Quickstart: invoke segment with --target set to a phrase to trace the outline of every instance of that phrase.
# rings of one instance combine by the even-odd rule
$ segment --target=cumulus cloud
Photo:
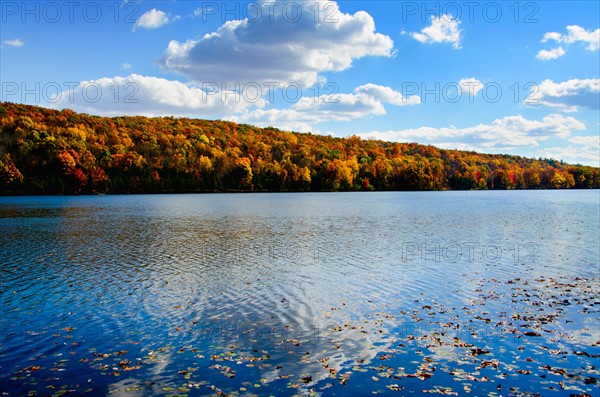
[[[257,109],[242,115],[228,118],[229,120],[261,126],[273,126],[281,129],[297,131],[313,131],[313,125],[324,122],[334,121],[341,122],[367,117],[386,115],[385,104],[391,104],[397,106],[415,105],[421,103],[418,96],[405,97],[400,93],[387,86],[381,86],[369,83],[355,88],[354,93],[342,93],[323,95],[316,97],[302,97],[288,109]]]
[[[261,11],[260,18],[227,21],[215,31],[198,39],[190,39],[182,43],[172,39],[159,62],[163,70],[181,74],[196,82],[236,83],[263,82],[296,83],[307,88],[317,81],[319,73],[329,71],[342,71],[351,67],[354,60],[368,56],[392,56],[393,42],[390,37],[375,32],[374,19],[362,10],[352,15],[341,12],[334,1],[312,1],[308,2],[284,2],[298,8],[293,21],[281,8],[284,4],[263,2],[257,4]]]
[[[60,91],[48,98],[48,106],[56,108],[70,108],[79,112],[108,116],[128,115],[194,117],[219,118],[262,126],[273,126],[283,129],[299,131],[313,131],[312,125],[328,121],[348,121],[359,118],[377,116],[386,114],[384,103],[399,106],[419,104],[419,97],[404,98],[401,93],[388,87],[368,84],[356,88],[353,93],[336,93],[314,96],[303,96],[293,101],[289,100],[290,107],[283,109],[265,109],[267,102],[264,93],[253,90],[254,86],[240,90],[223,90],[219,87],[205,84],[199,85],[153,77],[132,74],[125,77],[109,77],[81,82],[65,91]],[[275,97],[283,92],[271,93],[267,95]]]
[[[170,19],[168,15],[164,12],[160,10],[154,8],[149,11],[145,12],[135,23],[132,30],[134,31],[138,28],[151,29],[156,29],[169,23]]]
[[[537,151],[537,156],[545,158],[551,158],[564,161],[570,163],[587,165],[596,167],[600,167],[600,149],[596,146],[575,147],[571,145],[566,146],[543,148]]]
[[[568,117],[558,114],[551,114],[540,120],[529,120],[520,115],[516,116],[509,116],[495,120],[489,124],[481,124],[471,127],[462,128],[450,127],[438,128],[426,126],[414,129],[375,131],[358,135],[366,139],[370,138],[402,142],[415,142],[431,144],[447,148],[455,148],[493,152],[511,150],[521,147],[538,147],[540,143],[552,137],[557,137],[565,139],[569,137],[573,131],[586,129],[585,124],[572,117]]]
[[[289,109],[257,109],[236,117],[229,117],[228,120],[262,126],[273,126],[284,130],[301,131],[313,131],[313,125],[324,122],[331,121],[341,122],[369,116],[375,116],[387,114],[381,102],[369,95],[362,93],[356,94],[342,94],[324,95],[316,97],[302,97]]]
[[[477,79],[473,77],[469,78],[462,78],[458,84],[460,89],[462,93],[465,93],[472,97],[476,96],[484,87],[483,83]]]
[[[537,86],[526,102],[529,105],[543,105],[559,109],[566,112],[574,112],[584,108],[595,110],[600,109],[600,79],[574,79],[563,82],[557,82],[547,79]]]
[[[597,167],[600,167],[600,135],[595,135],[591,136],[575,136],[570,138],[569,141],[577,146],[570,145],[563,147],[554,147],[546,149],[547,157],[552,157],[574,163],[580,163]]]
[[[577,25],[571,25],[566,27],[567,33],[563,34],[556,32],[546,32],[541,41],[543,43],[550,41],[555,41],[559,43],[570,44],[579,42],[585,45],[587,50],[592,51],[597,51],[600,47],[600,28],[593,31],[589,31]]]
[[[537,53],[536,58],[543,61],[553,60],[565,55],[565,51],[562,47],[558,47],[550,50],[541,50]]]
[[[132,66],[130,63],[124,62],[121,65],[121,69],[124,70],[130,70]]]
[[[355,92],[360,93],[364,93],[371,96],[379,101],[399,106],[414,105],[421,103],[420,97],[416,95],[405,97],[401,93],[396,91],[389,87],[377,85],[370,83],[355,88]]]
[[[589,31],[577,25],[571,25],[566,27],[567,32],[565,35],[558,32],[549,32],[545,33],[541,41],[543,43],[553,41],[567,46],[576,43],[582,43],[588,51],[597,51],[600,47],[600,28],[593,31]],[[541,50],[537,53],[536,58],[543,61],[556,59],[566,54],[566,52],[561,45],[560,47],[549,50]]]
[[[460,43],[462,30],[458,29],[461,21],[448,14],[444,14],[439,17],[431,16],[431,24],[420,31],[422,32],[415,32],[411,34],[413,38],[422,43],[451,43],[454,49],[460,49],[461,45]]]
[[[265,105],[262,99],[248,101],[245,96],[235,92],[214,92],[202,89],[193,85],[159,78],[133,74],[126,77],[103,78],[87,81],[83,81],[68,91],[59,92],[49,99],[49,106],[56,108],[69,108],[79,112],[108,116],[129,115],[158,116],[196,117],[222,117],[229,114],[245,112],[254,107],[261,107]]]
[[[19,48],[24,46],[25,44],[23,40],[19,38],[15,38],[17,39],[9,40],[5,40],[4,39],[3,44],[10,46]]]

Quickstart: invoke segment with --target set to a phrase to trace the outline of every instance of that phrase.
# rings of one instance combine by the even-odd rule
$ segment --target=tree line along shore
[[[355,136],[344,138],[284,131],[274,128],[262,128],[231,122],[169,117],[150,118],[141,116],[101,117],[78,113],[71,110],[57,110],[0,101],[0,194],[90,194],[123,193],[222,192],[237,192],[406,190],[571,189],[600,188],[600,168],[568,164],[551,159],[535,159],[503,154],[483,154],[470,151],[440,149],[429,145],[368,140]]]

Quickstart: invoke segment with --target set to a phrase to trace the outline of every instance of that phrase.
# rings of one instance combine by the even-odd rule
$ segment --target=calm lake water
[[[600,339],[599,191],[480,191],[475,192],[171,195],[67,197],[0,197],[1,332],[0,337],[0,390],[9,396],[78,394],[97,395],[312,395],[335,396],[366,395],[419,395],[425,392],[478,396],[598,394]]]

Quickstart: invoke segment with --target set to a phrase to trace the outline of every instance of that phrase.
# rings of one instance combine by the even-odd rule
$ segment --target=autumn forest
[[[100,117],[0,101],[0,194],[91,194],[114,193],[225,192],[404,190],[530,189],[545,188],[600,188],[600,169],[588,166],[572,165],[549,159],[533,159],[508,155],[493,155],[455,150],[446,150],[414,143],[394,143],[375,140],[363,140],[359,137],[337,138],[306,133],[285,132],[274,128],[262,128],[230,122],[168,117],[154,118],[140,117]]]

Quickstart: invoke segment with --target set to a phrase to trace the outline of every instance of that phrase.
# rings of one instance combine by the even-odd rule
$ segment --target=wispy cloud
[[[417,105],[421,103],[420,98],[416,95],[407,97],[389,87],[369,83],[355,88],[353,93],[340,93],[316,97],[302,97],[288,109],[257,109],[241,115],[229,118],[229,120],[263,126],[274,126],[282,129],[296,131],[314,131],[314,125],[325,122],[344,122],[367,117],[386,115],[385,103],[397,106]]]
[[[475,150],[486,152],[502,152],[511,151],[517,148],[526,148],[539,147],[540,143],[553,137],[567,139],[576,131],[584,130],[586,127],[584,123],[572,117],[568,117],[558,114],[551,114],[540,120],[530,120],[520,115],[503,117],[488,124],[479,124],[475,126],[462,128],[450,127],[437,128],[425,126],[414,129],[375,131],[358,135],[364,138],[370,138],[402,142],[415,142],[431,144],[451,149],[457,148]]]
[[[579,42],[585,44],[588,51],[597,51],[600,47],[600,28],[593,31],[589,31],[577,25],[571,25],[566,27],[567,33],[563,34],[556,32],[546,32],[541,41],[543,43],[550,41],[555,41],[564,44],[571,44]]]
[[[7,40],[3,41],[3,45],[4,43],[5,45],[19,48],[24,46],[25,44],[25,43],[22,39],[18,38],[11,40]]]
[[[439,17],[431,16],[431,24],[423,29],[419,32],[415,32],[411,34],[413,38],[422,43],[451,43],[454,49],[461,49],[461,31],[459,28],[461,21],[451,15],[444,14]]]
[[[593,31],[589,31],[577,25],[571,25],[566,27],[567,33],[563,34],[556,32],[546,32],[540,42],[545,43],[552,41],[568,46],[575,43],[582,43],[588,51],[597,51],[600,47],[600,28]],[[566,52],[562,45],[558,47],[550,50],[541,50],[537,53],[536,58],[543,61],[553,60],[565,55]]]
[[[568,163],[577,164],[577,163],[596,167],[600,167],[600,151],[597,146],[580,146],[566,145],[568,146],[552,147],[539,149],[536,154],[536,157],[551,158],[568,162]]]

